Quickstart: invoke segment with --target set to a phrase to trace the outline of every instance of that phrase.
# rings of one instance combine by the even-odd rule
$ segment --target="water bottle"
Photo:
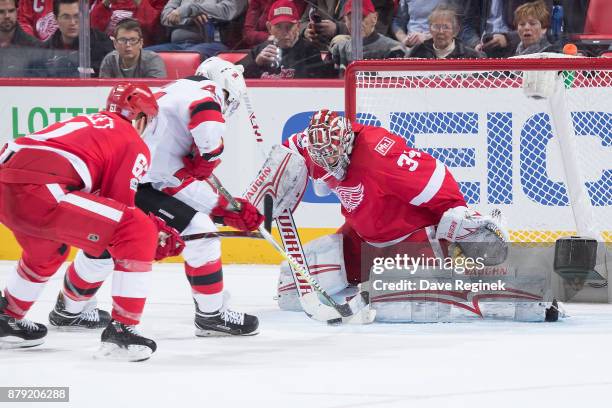
[[[276,39],[272,43],[276,46],[277,54],[274,60],[270,66],[274,69],[281,67],[282,57],[282,50],[278,45],[278,43]]]
[[[552,10],[551,25],[551,32],[553,40],[556,42],[560,41],[564,31],[563,20],[564,17],[563,6],[559,4],[556,0]]]

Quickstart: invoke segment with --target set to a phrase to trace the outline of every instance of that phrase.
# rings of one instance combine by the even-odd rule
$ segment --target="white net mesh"
[[[560,63],[562,79],[565,83],[561,92],[567,111],[565,125],[562,112],[552,111],[550,98],[536,99],[527,97],[523,89],[524,70],[517,67],[522,63],[526,71],[539,68],[530,60],[508,62],[509,68],[488,69],[486,61],[479,62],[477,70],[459,61],[446,61],[442,70],[423,70],[423,61],[404,60],[367,63],[347,73],[347,112],[356,114],[356,119],[365,124],[382,126],[407,139],[409,144],[426,151],[445,163],[453,172],[470,206],[486,212],[498,207],[503,211],[513,242],[552,242],[561,236],[577,234],[576,218],[587,212],[592,219],[591,227],[607,242],[612,242],[612,62],[595,62],[597,68],[583,69],[578,61],[575,69],[567,70],[569,62]],[[558,128],[566,126],[574,146],[569,146],[577,164],[584,189],[582,206],[572,206],[565,171],[567,167],[558,142]],[[555,61],[547,61],[548,67]]]

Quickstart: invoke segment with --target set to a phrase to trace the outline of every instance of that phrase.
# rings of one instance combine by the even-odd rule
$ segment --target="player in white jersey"
[[[156,123],[147,130],[145,140],[151,152],[151,166],[138,191],[136,201],[137,207],[155,214],[184,235],[217,231],[215,221],[242,230],[255,230],[264,218],[253,205],[240,198],[236,199],[243,204],[240,212],[233,212],[229,204],[207,181],[215,167],[220,163],[219,157],[223,151],[223,138],[226,131],[226,121],[238,108],[246,87],[240,67],[215,57],[202,62],[194,76],[178,80],[162,88],[158,94],[159,112]],[[183,252],[186,276],[191,286],[196,309],[195,323],[197,336],[222,334],[239,335],[251,335],[257,333],[258,319],[254,316],[229,310],[224,299],[220,240],[216,238],[189,240]]]

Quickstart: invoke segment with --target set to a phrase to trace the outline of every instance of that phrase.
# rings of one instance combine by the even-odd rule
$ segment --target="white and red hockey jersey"
[[[51,155],[48,162],[37,164],[40,172],[46,174],[53,174],[54,165],[61,165],[67,159],[80,177],[83,183],[82,191],[96,193],[100,196],[113,199],[128,206],[134,206],[134,198],[138,184],[147,170],[150,156],[147,146],[130,122],[113,113],[103,111],[92,115],[81,116],[51,125],[43,130],[9,143],[8,150],[14,152],[24,149],[36,149],[54,152],[58,154],[57,163]]]
[[[44,41],[51,37],[58,28],[57,22],[53,13],[53,0],[23,0],[19,2],[18,11],[18,21],[21,27],[27,34]]]
[[[340,200],[346,221],[363,240],[372,243],[386,243],[400,239],[424,227],[437,225],[442,215],[447,209],[466,205],[465,200],[459,189],[458,185],[445,165],[428,154],[407,146],[404,139],[382,128],[352,123],[355,139],[345,178],[339,181],[311,160],[306,149],[308,141],[305,133],[294,134],[284,144],[299,153],[305,158],[310,177],[318,183],[324,182],[328,189],[335,193]]]
[[[174,176],[176,172],[184,167],[183,158],[194,151],[196,146],[199,153],[209,160],[215,158],[223,152],[223,139],[226,129],[226,124],[222,112],[225,101],[223,91],[216,83],[205,78],[193,76],[186,79],[180,79],[162,88],[156,95],[158,99],[159,111],[155,123],[147,128],[144,139],[151,152],[152,162],[148,173],[143,181],[152,183],[156,189],[179,186],[182,181]]]

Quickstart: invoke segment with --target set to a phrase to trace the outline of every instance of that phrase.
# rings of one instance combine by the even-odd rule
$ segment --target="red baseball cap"
[[[270,8],[268,14],[268,22],[273,25],[283,22],[297,23],[300,17],[297,8],[292,0],[279,0],[274,2]]]
[[[376,12],[376,11],[373,4],[371,0],[362,0],[362,13],[364,17],[372,13]],[[351,13],[352,9],[352,0],[348,0],[344,8],[343,16],[345,16],[350,13]]]

